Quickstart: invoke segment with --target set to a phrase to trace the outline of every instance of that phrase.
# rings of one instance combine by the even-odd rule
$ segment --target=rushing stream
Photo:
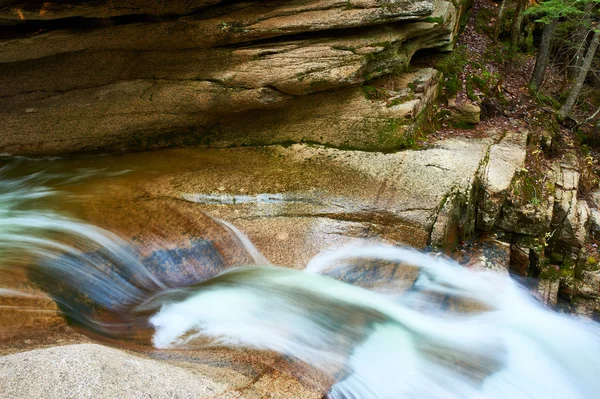
[[[100,169],[67,173],[39,172],[19,176],[9,164],[0,173],[0,295],[7,297],[36,295],[13,282],[22,275],[57,302],[61,311],[73,324],[100,337],[144,343],[159,348],[195,348],[216,345],[275,351],[312,365],[337,380],[327,395],[334,398],[591,398],[600,395],[600,379],[596,376],[600,359],[600,330],[596,324],[549,311],[509,277],[464,268],[444,257],[427,255],[411,249],[381,244],[346,246],[318,255],[301,271],[270,265],[246,237],[231,224],[212,218],[215,224],[230,236],[232,249],[244,252],[245,268],[232,261],[210,276],[191,269],[213,264],[211,259],[174,259],[176,252],[163,251],[159,257],[142,256],[139,247],[115,234],[61,211],[61,185],[84,179],[84,174],[120,174]],[[418,270],[418,277],[410,290],[396,290],[384,269],[400,265]],[[186,279],[170,278],[155,267],[156,261],[164,263],[185,263]],[[205,252],[191,252],[189,257],[218,256],[205,241],[199,241]],[[363,288],[357,274],[370,270],[369,289]]]

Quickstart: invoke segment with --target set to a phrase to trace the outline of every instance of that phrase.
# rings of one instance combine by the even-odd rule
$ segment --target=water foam
[[[310,261],[304,272],[272,266],[240,231],[226,221],[217,221],[249,255],[253,265],[227,270],[208,280],[185,287],[170,287],[145,266],[136,250],[112,232],[43,208],[23,205],[56,194],[44,185],[44,174],[0,181],[0,273],[11,272],[11,268],[22,267],[59,304],[62,311],[91,331],[128,340],[137,329],[152,328],[152,344],[158,348],[193,348],[217,345],[275,351],[307,363],[330,375],[336,382],[327,394],[332,398],[546,398],[550,397],[591,398],[600,394],[600,380],[595,376],[600,359],[600,334],[599,325],[556,313],[544,307],[508,276],[465,269],[449,259],[428,255],[409,248],[385,245],[350,246],[322,253]],[[408,291],[390,290],[384,273],[372,273],[369,290],[334,278],[352,273],[360,275],[367,267],[384,269],[398,264],[418,268],[418,278]],[[38,296],[2,285],[0,296]],[[99,318],[97,308],[115,317]]]

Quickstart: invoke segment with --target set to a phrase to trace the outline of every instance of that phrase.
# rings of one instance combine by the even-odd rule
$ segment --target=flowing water
[[[147,239],[132,240],[77,218],[78,203],[92,187],[83,181],[90,176],[115,177],[139,172],[106,168],[73,168],[57,171],[50,167],[53,161],[45,160],[40,164],[11,161],[0,171],[0,293],[4,298],[50,296],[71,324],[94,336],[166,349],[179,348],[191,350],[212,346],[240,347],[272,351],[306,363],[330,376],[335,382],[327,394],[330,398],[591,398],[600,396],[600,380],[596,375],[600,359],[600,330],[596,324],[556,313],[542,306],[526,290],[504,275],[467,269],[442,256],[431,256],[409,248],[381,244],[351,245],[319,254],[300,270],[272,266],[240,231],[230,224],[207,215],[203,225],[211,225],[213,240],[196,239],[192,250],[183,253],[169,248],[166,240],[152,240],[152,251],[148,251]],[[399,290],[386,271],[399,265],[416,270],[418,277],[409,290]],[[359,277],[369,270],[368,285]]]

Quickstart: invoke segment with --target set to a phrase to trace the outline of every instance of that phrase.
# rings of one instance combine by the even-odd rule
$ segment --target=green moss
[[[544,190],[543,177],[538,175],[536,171],[524,169],[517,172],[511,186],[511,194],[517,201],[523,204],[529,203],[537,206],[541,204],[548,195],[547,191]]]
[[[443,18],[439,17],[427,17],[423,19],[424,22],[433,23],[443,24],[444,22]]]
[[[445,80],[444,91],[445,95],[449,98],[453,97],[457,94],[461,87],[461,84],[459,80],[456,76],[450,76]]]
[[[462,46],[458,46],[452,53],[443,56],[435,65],[436,69],[443,73],[442,83],[442,87],[439,94],[444,101],[455,96],[462,87],[462,85],[459,76],[464,70],[469,61],[467,56],[466,47]]]
[[[545,264],[542,266],[542,270],[539,277],[545,279],[555,280],[557,279],[569,281],[575,277],[575,265],[571,262],[565,261],[561,266]]]
[[[367,99],[372,100],[381,100],[385,99],[389,97],[385,90],[373,86],[367,85],[362,85],[361,88]]]
[[[333,45],[331,48],[335,50],[348,51],[352,52],[352,53],[356,54],[356,48],[351,46],[341,45]]]
[[[556,193],[556,187],[554,182],[549,180],[549,181],[546,182],[546,193],[552,195],[553,197]]]
[[[554,252],[554,251],[550,253],[549,258],[552,262],[556,263],[560,263],[563,262],[564,258],[564,254],[558,252]]]
[[[533,115],[533,118],[530,119],[530,123],[535,127],[539,127],[543,130],[548,132],[554,137],[560,133],[560,126],[557,120],[553,117],[544,112],[540,112]]]
[[[475,19],[475,26],[478,31],[485,33],[491,36],[494,30],[494,24],[489,21],[494,21],[497,15],[496,11],[489,8],[485,8],[481,7],[477,12]]]
[[[537,90],[532,90],[532,87],[529,87],[530,91],[531,94],[534,95],[537,103],[543,106],[548,106],[552,107],[556,109],[560,108],[561,104],[554,98],[552,96],[543,94],[541,91]]]
[[[591,256],[588,256],[586,262],[589,268],[596,269],[598,266],[598,261],[595,257]]]
[[[386,105],[387,108],[390,108],[394,106],[398,105],[414,100],[415,98],[414,94],[411,93],[401,98],[396,98],[388,102]]]

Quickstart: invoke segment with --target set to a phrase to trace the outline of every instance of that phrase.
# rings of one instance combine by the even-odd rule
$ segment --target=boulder
[[[455,98],[448,101],[448,106],[451,112],[450,122],[454,125],[461,127],[467,125],[474,125],[479,123],[480,119],[481,109],[479,105],[469,102],[470,101],[457,102]]]
[[[588,205],[586,201],[577,199],[576,192],[570,192],[571,199],[567,213],[561,224],[556,223],[556,229],[552,238],[553,245],[558,249],[568,249],[571,253],[576,254],[583,248],[589,236],[591,221],[591,213]],[[564,209],[560,204],[558,209]],[[557,220],[555,212],[555,221]]]
[[[202,374],[153,360],[141,358],[122,351],[94,344],[80,344],[41,349],[0,357],[0,375],[3,382],[0,386],[0,396],[8,398],[62,398],[67,397],[90,398],[104,397],[109,398],[136,398],[149,397],[209,398],[224,392],[228,387],[223,383],[217,382]]]
[[[506,231],[531,236],[539,236],[549,231],[552,219],[555,200],[554,194],[553,176],[548,172],[541,175],[526,169],[520,169],[515,175],[511,183],[510,188],[502,209],[497,225]]]
[[[94,344],[84,343],[31,350],[0,357],[0,396],[8,398],[63,398],[67,397],[88,398],[189,398],[199,399],[220,398],[226,399],[271,397],[281,399],[289,398],[318,399],[327,387],[326,383],[320,386],[310,383],[311,371],[298,364],[295,373],[302,373],[306,377],[304,381],[294,376],[293,365],[287,366],[278,358],[265,353],[248,353],[226,349],[200,350],[192,353],[163,351],[159,354],[148,352],[131,352]]]

